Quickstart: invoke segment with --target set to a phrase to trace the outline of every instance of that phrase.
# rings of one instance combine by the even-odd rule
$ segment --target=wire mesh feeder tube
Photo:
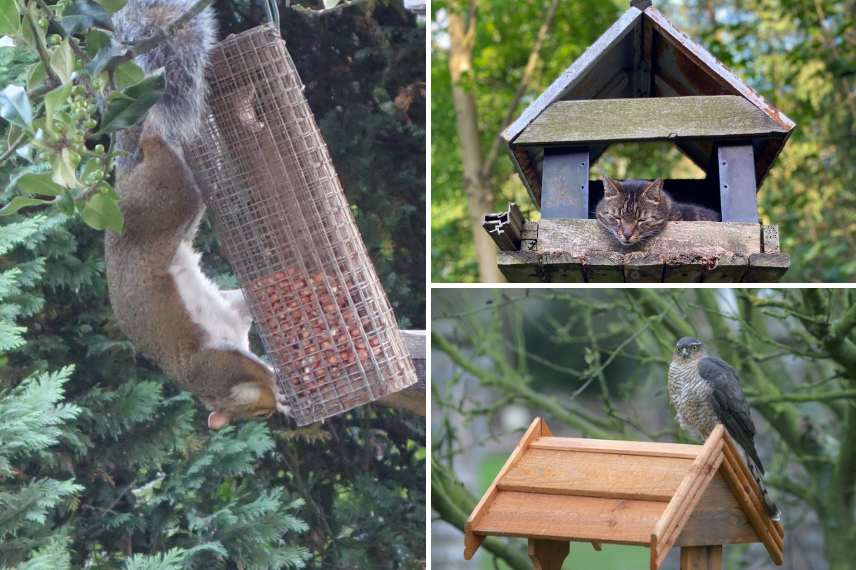
[[[399,333],[394,314],[368,256],[320,132],[303,93],[303,84],[277,30],[268,25],[226,38],[214,50],[209,70],[210,112],[201,141],[188,150],[188,159],[213,217],[215,228],[226,256],[241,283],[276,372],[281,399],[301,426],[326,418],[400,390],[416,382],[415,370]]]

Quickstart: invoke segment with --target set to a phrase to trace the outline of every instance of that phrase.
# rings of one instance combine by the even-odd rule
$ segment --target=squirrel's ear
[[[222,412],[214,411],[209,414],[208,421],[208,427],[211,429],[218,430],[228,425],[231,420],[231,416],[229,414]]]
[[[600,177],[603,183],[604,193],[605,198],[617,197],[620,192],[620,187],[619,183],[611,178],[604,174]]]

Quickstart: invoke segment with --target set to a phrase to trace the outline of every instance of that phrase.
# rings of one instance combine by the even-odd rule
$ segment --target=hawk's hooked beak
[[[688,347],[683,347],[678,350],[680,354],[683,358],[687,358],[689,356],[689,352],[690,352]]]

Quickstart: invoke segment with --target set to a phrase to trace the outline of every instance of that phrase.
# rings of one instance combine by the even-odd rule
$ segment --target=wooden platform
[[[509,282],[537,282],[560,283],[587,282],[729,282],[760,283],[777,282],[788,269],[790,258],[779,251],[777,226],[762,226],[754,223],[716,222],[670,222],[663,233],[640,246],[624,248],[602,228],[595,219],[547,219],[540,222],[525,222],[524,231],[527,239],[520,251],[499,251],[498,266]]]
[[[624,544],[651,547],[651,570],[657,570],[671,547],[717,546],[722,544],[763,542],[775,564],[782,564],[783,529],[765,515],[761,494],[722,426],[718,426],[703,445],[581,439],[553,437],[548,427],[537,417],[470,516],[465,527],[465,557],[469,560],[487,535],[520,537],[559,544],[569,541]]]

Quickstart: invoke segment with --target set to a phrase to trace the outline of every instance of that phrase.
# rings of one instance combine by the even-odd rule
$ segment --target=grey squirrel
[[[147,73],[163,67],[167,84],[164,95],[148,112],[141,127],[119,132],[114,144],[128,154],[118,161],[115,186],[126,224],[121,236],[108,231],[105,240],[105,257],[110,300],[119,326],[140,351],[160,366],[168,376],[201,399],[211,410],[207,425],[217,430],[236,418],[268,417],[277,408],[276,387],[273,370],[249,350],[250,313],[241,291],[221,291],[202,273],[199,255],[192,245],[204,207],[198,188],[184,160],[182,146],[197,137],[206,108],[205,67],[217,34],[213,11],[208,7],[155,49],[135,57],[136,63]],[[193,0],[131,0],[112,17],[118,41],[132,43],[151,36],[190,8]]]
[[[115,186],[126,224],[121,236],[108,231],[105,240],[105,257],[110,301],[120,328],[143,354],[147,355],[172,379],[202,400],[211,411],[208,420],[209,427],[217,430],[236,418],[266,418],[276,410],[289,412],[278,403],[273,369],[249,351],[248,333],[253,320],[241,290],[221,291],[202,272],[199,255],[192,245],[204,208],[200,192],[184,159],[182,149],[197,137],[207,110],[205,70],[216,36],[214,13],[209,6],[154,49],[135,57],[135,62],[147,73],[163,67],[167,86],[162,97],[148,112],[141,126],[119,132],[113,143],[126,154],[118,160]],[[112,17],[117,40],[128,45],[151,36],[192,7],[193,0],[131,0]],[[420,389],[403,391],[380,400],[381,404],[404,409],[419,415],[425,415],[425,384]]]

